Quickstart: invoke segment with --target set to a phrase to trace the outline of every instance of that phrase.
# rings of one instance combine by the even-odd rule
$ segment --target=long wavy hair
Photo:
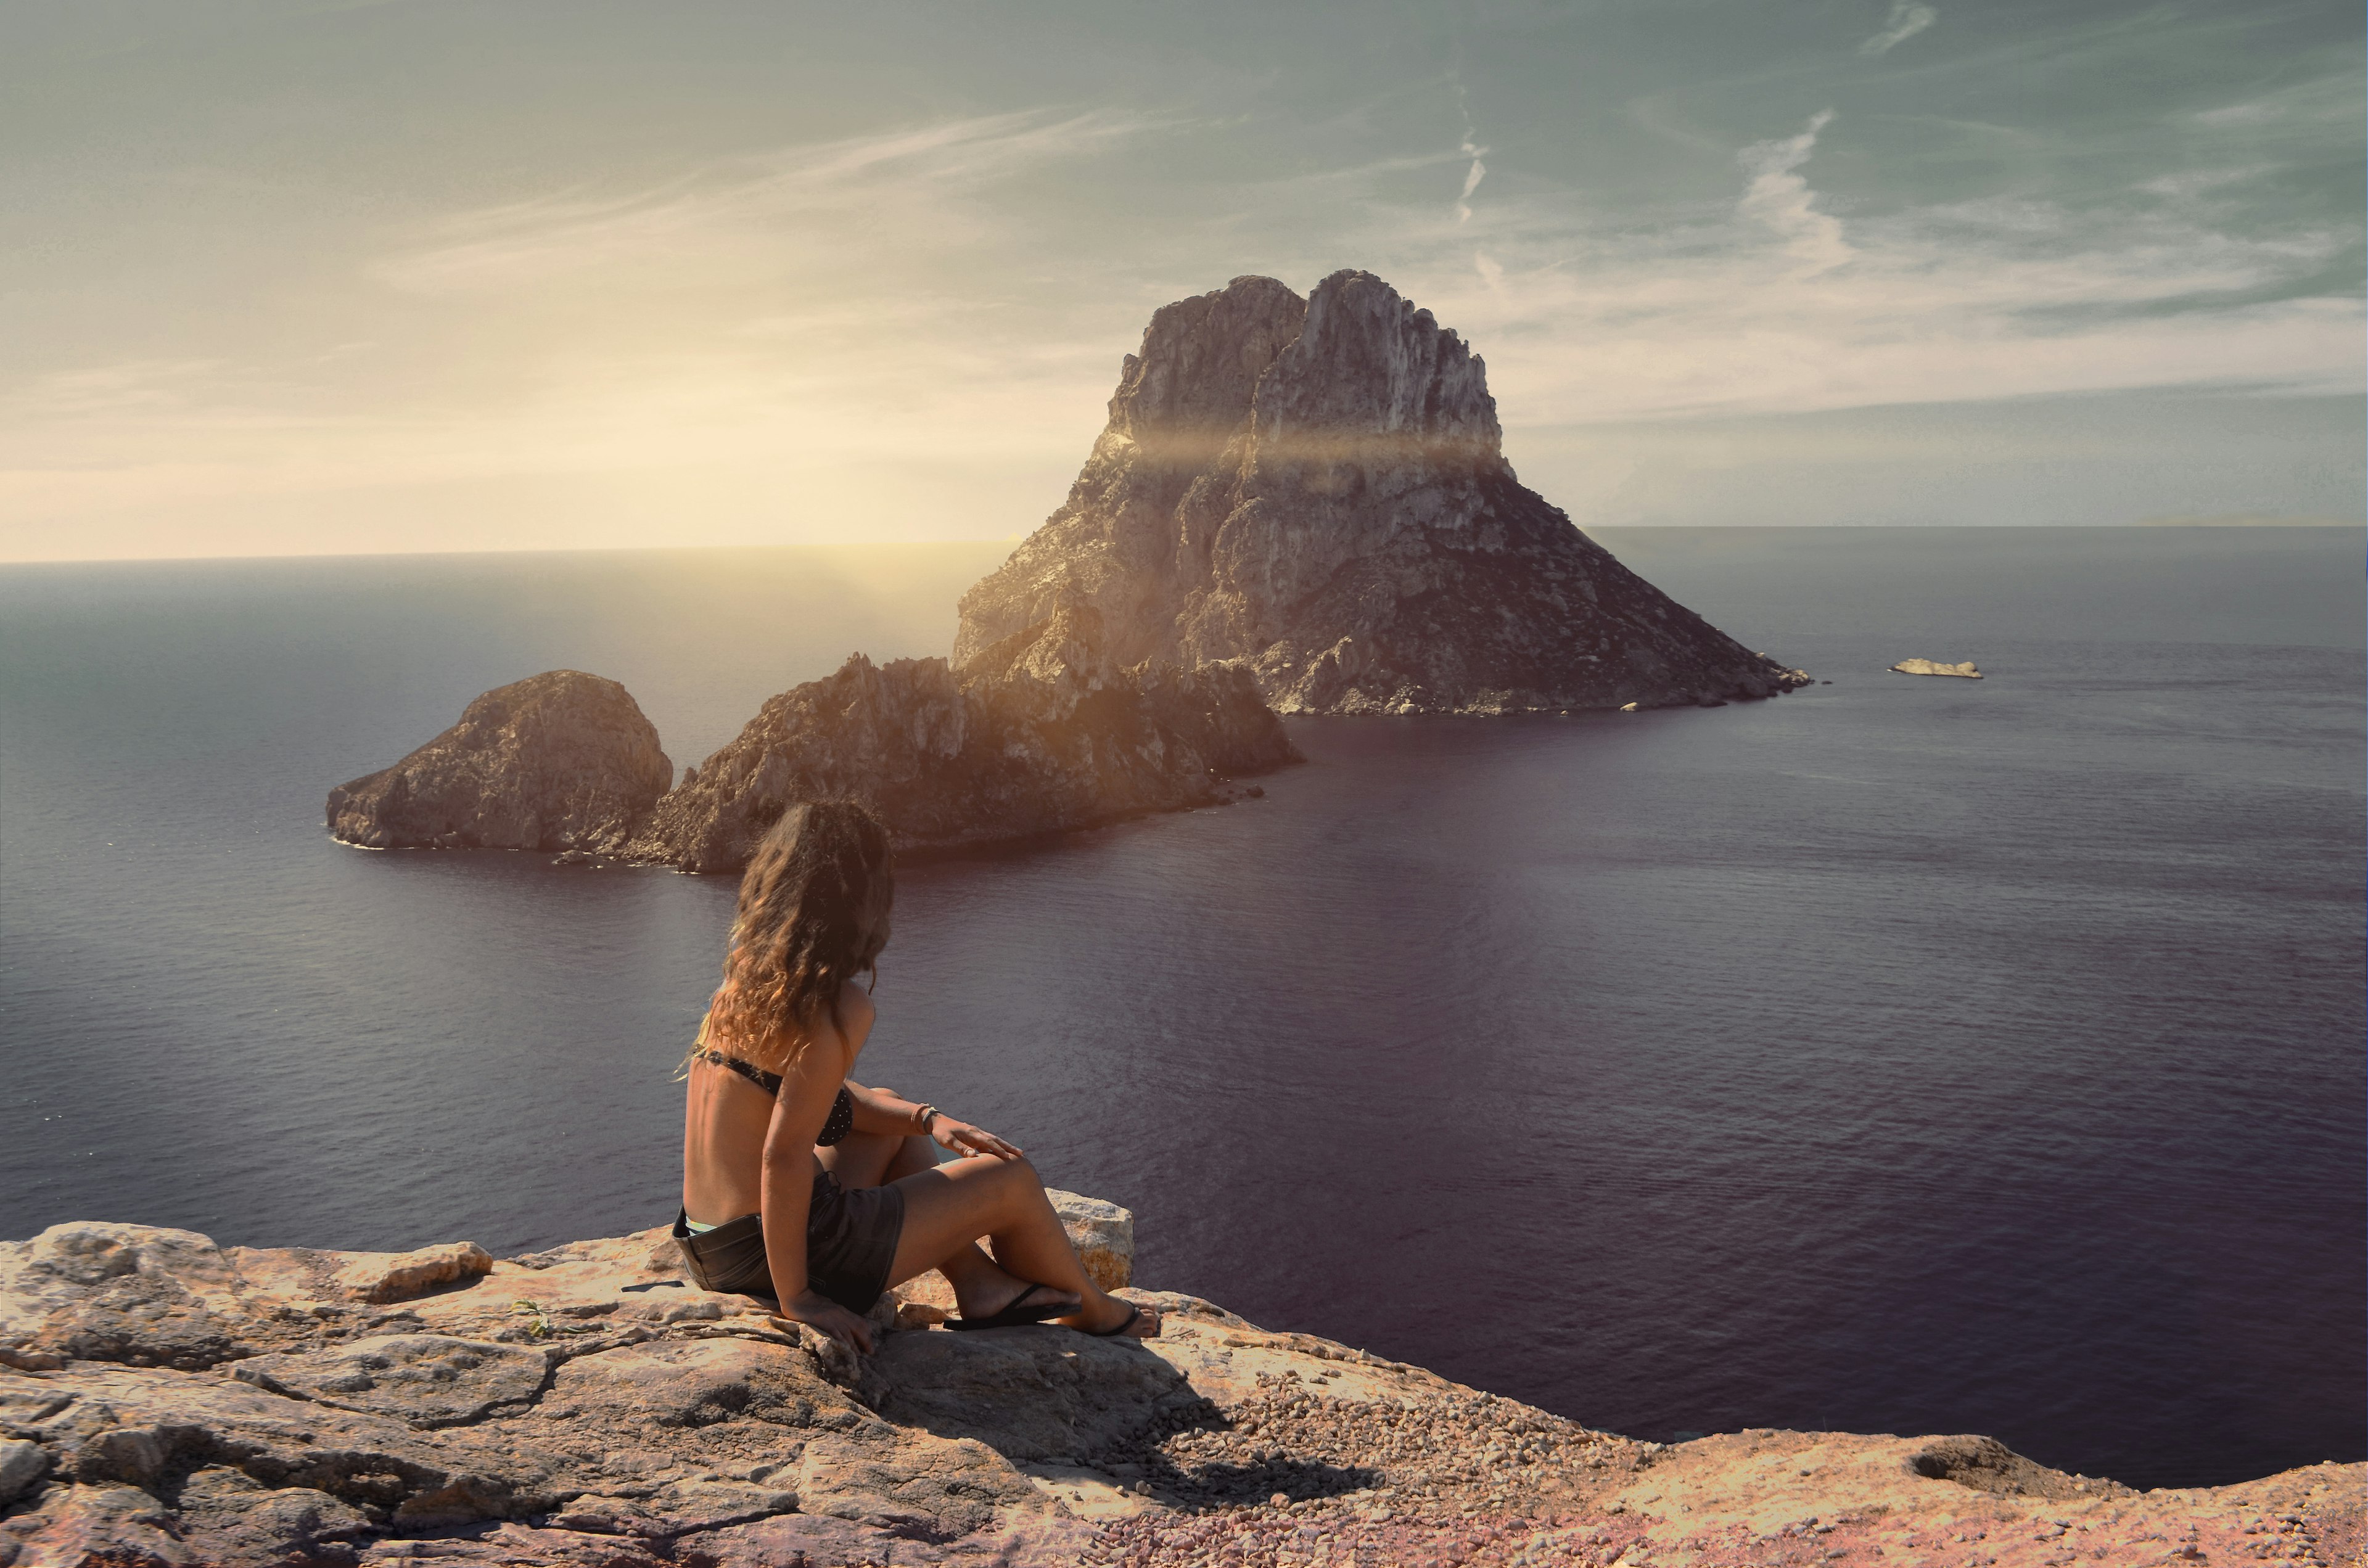
[[[837,800],[794,804],[765,835],[745,870],[723,972],[695,1046],[708,1046],[771,1072],[785,1072],[829,1014],[841,987],[860,975],[876,976],[876,960],[887,939],[894,881],[888,830],[869,809],[853,801]]]

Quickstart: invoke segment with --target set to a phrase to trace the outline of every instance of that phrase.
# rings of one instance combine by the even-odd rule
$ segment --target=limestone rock
[[[366,1338],[301,1355],[264,1355],[233,1364],[237,1380],[278,1393],[338,1408],[394,1415],[422,1428],[470,1424],[504,1406],[526,1406],[540,1398],[551,1369],[550,1358],[541,1350],[436,1335],[393,1335]]]
[[[203,1235],[127,1225],[67,1224],[0,1253],[0,1317],[13,1343],[75,1349],[53,1367],[0,1367],[0,1564],[356,1564],[422,1557],[469,1564],[747,1568],[874,1562],[1052,1568],[1085,1562],[1711,1562],[1873,1564],[2350,1558],[2362,1540],[2368,1465],[2319,1465],[2238,1486],[2147,1493],[2045,1469],[1988,1438],[1749,1431],[1667,1448],[1632,1440],[1309,1335],[1270,1332],[1190,1295],[1130,1290],[1167,1317],[1159,1340],[1099,1339],[1054,1327],[891,1333],[861,1365],[751,1299],[701,1292],[683,1278],[663,1228],[501,1260],[399,1303],[359,1303],[340,1281],[367,1254],[219,1247]],[[1126,1210],[1062,1194],[1071,1230],[1132,1242]],[[196,1342],[232,1348],[228,1369],[175,1369]]]
[[[469,1275],[484,1273],[492,1267],[492,1256],[474,1243],[463,1242],[429,1247],[403,1254],[361,1256],[340,1271],[339,1283],[358,1301],[385,1304],[416,1296],[432,1288]]]
[[[1134,1214],[1118,1204],[1050,1187],[1046,1192],[1089,1277],[1100,1289],[1115,1291],[1132,1285],[1134,1245]]]
[[[940,659],[897,660],[881,667],[859,653],[836,674],[771,698],[738,737],[693,770],[663,800],[625,851],[631,858],[706,873],[736,870],[791,803],[843,795],[863,799],[882,815],[899,849],[941,848],[1004,840],[1217,801],[1224,780],[1295,761],[1296,752],[1247,670],[1221,664],[1190,670],[1151,660],[1123,665],[1107,651],[1101,614],[1077,599],[1054,599],[1044,618],[975,653],[958,670]]]
[[[208,1236],[179,1230],[99,1222],[69,1222],[51,1227],[27,1242],[0,1243],[0,1365],[37,1370],[76,1359],[197,1369],[249,1352],[244,1332],[251,1324],[235,1265]]]
[[[1099,1288],[1114,1291],[1127,1288],[1132,1282],[1134,1237],[1133,1211],[1116,1204],[1051,1187],[1046,1193],[1088,1276]],[[960,1315],[956,1296],[943,1276],[933,1269],[895,1289],[890,1324],[899,1329],[926,1328]]]
[[[1736,642],[1625,569],[1517,478],[1502,455],[1498,418],[1481,360],[1458,337],[1370,273],[1345,270],[1324,279],[1305,301],[1274,279],[1251,277],[1156,312],[1138,354],[1126,356],[1107,423],[1063,507],[963,598],[954,658],[962,662],[1042,621],[1066,595],[1079,594],[1102,612],[1115,660],[1244,661],[1280,712],[1467,713],[1693,704],[1782,693],[1808,677]]]
[[[50,1457],[40,1446],[29,1441],[0,1439],[0,1507],[11,1503],[40,1481],[48,1469]]]
[[[1888,667],[1891,672],[1919,676],[1950,676],[1980,679],[1984,676],[1972,661],[1955,664],[1945,664],[1921,658],[1908,658]]]
[[[331,790],[326,807],[327,828],[339,840],[369,847],[465,847],[613,852],[673,781],[672,765],[660,748],[657,734],[629,694],[617,682],[571,670],[557,670],[496,688],[470,702],[458,723],[388,768]]]

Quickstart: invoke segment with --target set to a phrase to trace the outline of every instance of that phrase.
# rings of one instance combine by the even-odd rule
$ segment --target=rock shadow
[[[1383,1471],[1370,1467],[1340,1464],[1291,1454],[1269,1460],[1238,1461],[1218,1460],[1181,1467],[1155,1450],[1142,1461],[1144,1487],[1189,1508],[1265,1504],[1280,1494],[1292,1502],[1335,1497],[1375,1488],[1385,1483]]]
[[[1132,1460],[1172,1432],[1223,1426],[1224,1418],[1172,1365],[1134,1341],[1102,1339],[1058,1327],[1030,1326],[968,1334],[911,1330],[886,1335],[866,1367],[861,1396],[882,1419],[942,1437],[976,1439],[1018,1464],[1081,1461],[1099,1468]]]

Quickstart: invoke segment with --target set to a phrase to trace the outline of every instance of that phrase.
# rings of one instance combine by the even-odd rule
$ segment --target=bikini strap
[[[778,1097],[782,1082],[780,1074],[767,1073],[746,1061],[701,1045],[692,1051],[692,1057],[730,1069],[761,1089],[768,1096]]]

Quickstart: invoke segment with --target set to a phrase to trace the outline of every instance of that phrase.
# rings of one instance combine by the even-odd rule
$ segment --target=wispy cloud
[[[1857,51],[1862,56],[1879,57],[1907,40],[1929,28],[1938,21],[1939,14],[1936,7],[1920,0],[1893,0],[1887,18],[1882,29],[1863,41]]]
[[[1840,221],[1815,208],[1815,197],[1800,169],[1812,156],[1818,135],[1835,118],[1830,108],[1813,116],[1804,131],[1793,137],[1755,142],[1741,151],[1737,161],[1751,177],[1737,209],[1742,214],[1761,223],[1782,239],[1786,253],[1800,260],[1810,272],[1821,272],[1848,263],[1854,254],[1843,237]]]
[[[1457,222],[1467,223],[1474,213],[1470,201],[1487,172],[1483,159],[1490,149],[1478,143],[1476,131],[1470,112],[1468,94],[1460,73],[1452,73],[1451,77],[1463,123],[1463,134],[1459,147],[1459,153],[1469,161],[1454,208]]]
[[[1043,212],[1062,176],[1159,127],[1139,114],[1041,111],[956,119],[782,149],[626,190],[574,189],[420,221],[361,266],[345,325],[374,323],[372,336],[271,359],[116,362],[0,386],[0,519],[63,517],[286,499],[587,485],[629,531],[693,506],[708,528],[905,528],[940,534],[1021,527],[1099,427],[1098,404],[1143,308]],[[1036,474],[1019,511],[997,498],[998,475]]]
[[[2259,233],[2214,198],[2241,185],[2212,175],[2144,183],[2081,208],[2021,198],[1911,206],[1853,218],[1829,211],[1808,176],[1819,141],[1838,122],[1822,112],[1796,134],[1751,143],[1737,152],[1741,186],[1725,212],[1673,210],[1656,222],[1600,222],[1565,194],[1532,187],[1498,200],[1471,223],[1447,222],[1372,191],[1354,242],[1367,262],[1483,349],[1508,424],[1543,426],[1732,413],[1793,413],[1898,403],[1940,403],[2146,387],[2221,387],[2318,392],[2356,389],[2363,369],[2361,301],[2349,297],[2280,298],[2356,241],[2338,228]]]
[[[2265,100],[2235,104],[2195,113],[2192,117],[2197,123],[2214,127],[2262,124],[2272,120],[2278,117],[2277,106]]]
[[[192,390],[202,387],[205,379],[221,369],[220,361],[146,359],[91,367],[37,377],[5,401],[17,413],[51,416],[119,415],[130,412],[152,413],[188,406]]]
[[[985,194],[1003,181],[1061,161],[1091,156],[1156,126],[1148,118],[1102,110],[1055,117],[1040,111],[972,118],[798,148],[696,171],[663,184],[620,194],[573,193],[456,214],[423,243],[381,261],[375,275],[400,289],[427,294],[507,288],[598,272],[610,283],[639,280],[672,289],[701,287],[792,271],[826,229],[832,244],[867,239],[941,251],[975,241],[991,219]]]
[[[1577,427],[2147,387],[2356,391],[2362,369],[2357,298],[2295,297],[2357,238],[2356,226],[2264,225],[2246,200],[2281,153],[2237,131],[2217,157],[2132,170],[2127,189],[1940,203],[1837,201],[1816,173],[1867,121],[1782,109],[1758,141],[1670,119],[1691,170],[1724,170],[1723,196],[1612,204],[1543,176],[1504,136],[1492,153],[1471,123],[1417,150],[1340,134],[1328,159],[1259,158],[1270,178],[1240,178],[1242,149],[1317,144],[1295,121],[1223,143],[1237,128],[1076,108],[933,121],[711,163],[624,188],[575,186],[370,230],[328,333],[285,335],[278,360],[226,361],[222,338],[0,384],[0,519],[36,531],[60,518],[286,516],[290,538],[353,505],[392,520],[429,512],[496,519],[507,543],[648,541],[680,522],[704,540],[1014,532],[1055,505],[1098,427],[1116,368],[1155,305],[1260,270],[1302,289],[1342,265],[1377,271],[1480,348],[1508,426]],[[1155,178],[1167,136],[1212,138],[1190,151],[1195,176]],[[541,497],[546,533],[519,532],[518,495]],[[2294,98],[2283,122],[2300,125],[2320,100]]]
[[[1474,143],[1467,135],[1458,150],[1471,160],[1456,201],[1455,210],[1458,222],[1467,222],[1474,213],[1469,201],[1486,176],[1486,164],[1481,160],[1489,149]]]

